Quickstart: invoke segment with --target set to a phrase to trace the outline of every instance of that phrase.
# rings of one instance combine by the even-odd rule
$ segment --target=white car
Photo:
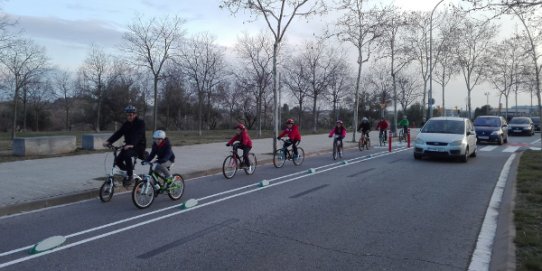
[[[473,124],[469,119],[456,117],[434,117],[427,121],[418,134],[414,143],[414,159],[420,159],[424,156],[458,158],[466,163],[469,157],[476,157],[477,151],[477,142],[476,133]]]

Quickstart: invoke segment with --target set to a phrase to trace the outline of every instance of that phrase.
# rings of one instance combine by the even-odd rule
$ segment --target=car
[[[427,121],[418,134],[414,143],[414,158],[418,160],[423,158],[424,156],[433,157],[459,158],[463,162],[467,162],[468,158],[477,156],[477,143],[476,134],[474,126],[470,120],[466,118],[454,117],[434,117]]]
[[[508,129],[508,133],[511,135],[516,134],[525,134],[530,136],[534,135],[534,125],[532,120],[528,117],[513,117],[509,123]]]
[[[473,122],[475,129],[478,142],[484,141],[491,142],[495,142],[501,145],[508,142],[508,125],[505,119],[501,116],[478,116]]]
[[[541,131],[540,124],[540,117],[531,117],[532,123],[533,121],[535,131]]]

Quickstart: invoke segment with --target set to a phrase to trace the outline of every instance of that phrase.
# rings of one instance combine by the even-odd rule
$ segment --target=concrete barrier
[[[19,137],[13,139],[13,154],[17,156],[42,155],[47,155],[62,154],[72,152],[76,150],[76,136],[42,136],[40,137]]]
[[[110,133],[106,134],[84,134],[82,137],[82,149],[89,150],[95,150],[104,149],[103,144],[103,143],[113,134]]]

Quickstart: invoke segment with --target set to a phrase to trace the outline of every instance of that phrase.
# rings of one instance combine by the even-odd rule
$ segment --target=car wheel
[[[414,157],[416,160],[420,160],[422,157],[422,155],[420,154],[414,153]]]
[[[503,137],[501,136],[499,136],[498,141],[498,145],[502,145],[503,143]]]
[[[468,146],[465,151],[465,154],[464,155],[460,157],[460,161],[466,163],[468,160],[469,155],[469,151]]]
[[[504,138],[504,143],[508,143],[508,136],[506,136],[505,140]]]
[[[477,157],[477,146],[476,146],[473,152],[470,156],[471,157]]]

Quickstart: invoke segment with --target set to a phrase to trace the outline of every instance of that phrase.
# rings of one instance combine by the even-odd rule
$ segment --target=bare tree
[[[33,124],[34,124],[33,131],[40,131],[40,121],[42,121],[43,114],[46,112],[46,109],[55,96],[54,90],[52,84],[52,83],[49,79],[37,81],[28,85],[28,100],[34,117]]]
[[[275,152],[277,144],[276,138],[278,135],[279,125],[278,90],[277,85],[278,81],[277,74],[277,59],[280,45],[288,28],[291,24],[294,18],[299,17],[308,17],[312,15],[323,13],[327,10],[324,0],[298,0],[294,1],[286,0],[222,0],[221,8],[228,8],[233,14],[237,13],[241,9],[245,9],[250,11],[252,15],[256,17],[263,16],[267,25],[272,33],[274,38],[273,51],[273,91],[274,103],[273,107],[274,123],[273,152]]]
[[[338,20],[337,25],[340,29],[338,35],[341,40],[350,42],[356,47],[357,51],[358,66],[355,89],[354,100],[354,114],[352,140],[354,143],[356,140],[356,133],[358,122],[359,100],[360,85],[361,81],[363,63],[367,62],[370,58],[375,40],[382,35],[381,22],[385,13],[389,12],[384,9],[380,9],[374,8],[368,11],[364,11],[364,5],[368,0],[341,0],[339,8],[346,13]]]
[[[492,40],[496,32],[496,26],[491,24],[489,21],[478,23],[473,19],[466,16],[466,14],[458,13],[456,19],[459,23],[456,33],[459,34],[453,38],[459,43],[455,48],[454,53],[457,60],[467,88],[467,108],[469,118],[472,118],[471,94],[476,85],[480,84],[488,72],[488,64],[490,57],[488,49],[491,45]]]
[[[60,98],[65,114],[64,125],[64,129],[67,131],[71,130],[70,114],[74,102],[75,90],[74,82],[72,76],[70,72],[65,70],[57,70],[53,75],[54,85],[56,89],[56,95]]]
[[[15,138],[17,127],[17,121],[18,101],[20,97],[20,91],[26,87],[31,82],[41,75],[45,70],[48,64],[48,60],[45,54],[45,49],[36,45],[33,41],[26,39],[19,39],[14,41],[14,45],[3,50],[3,55],[0,59],[1,62],[5,67],[8,73],[7,76],[13,78],[14,85],[12,125],[11,138]]]
[[[250,89],[254,90],[253,93],[256,99],[256,117],[258,124],[258,137],[261,137],[262,123],[262,116],[263,102],[267,91],[271,83],[272,77],[272,41],[266,37],[263,33],[255,37],[251,37],[245,33],[243,37],[239,39],[236,48],[237,53],[241,58],[242,66],[241,71],[236,75],[239,77],[245,77],[248,84],[254,85]]]
[[[302,127],[303,123],[303,116],[304,104],[307,98],[310,86],[305,77],[306,69],[305,64],[301,55],[297,55],[297,56],[290,58],[286,61],[284,69],[285,71],[283,76],[282,81],[286,86],[290,92],[294,99],[298,107],[298,115],[297,119],[299,127]]]
[[[402,108],[403,114],[407,114],[406,113],[407,108],[417,100],[419,99],[422,94],[421,87],[416,75],[419,72],[408,72],[404,70],[397,74],[397,83],[399,87],[400,91],[400,95],[397,99]]]
[[[155,131],[157,127],[158,97],[158,83],[161,78],[161,73],[166,62],[172,57],[172,52],[176,50],[175,46],[180,43],[183,36],[182,26],[184,22],[181,18],[174,16],[175,17],[156,18],[154,17],[147,20],[139,17],[131,24],[128,27],[128,31],[123,35],[123,39],[127,41],[124,45],[123,49],[130,55],[135,65],[146,68],[152,73],[153,79],[154,101],[153,112],[153,128]]]
[[[207,97],[208,109],[211,110],[211,95],[214,88],[219,83],[225,68],[224,57],[220,48],[216,45],[214,37],[207,33],[201,33],[195,35],[189,40],[179,56],[173,60],[181,67],[183,72],[194,87],[197,93],[198,107],[198,129],[199,135],[202,135],[203,121],[203,107]],[[211,113],[208,111],[208,115]]]
[[[341,59],[337,66],[336,70],[332,75],[331,73],[330,81],[328,84],[328,89],[326,93],[329,101],[332,103],[332,115],[336,121],[339,117],[339,112],[338,107],[342,100],[343,101],[346,96],[351,94],[352,86],[351,82],[353,81],[349,73],[349,68],[344,59]],[[353,131],[357,131],[357,127],[353,127]],[[359,100],[359,94],[358,97]]]

